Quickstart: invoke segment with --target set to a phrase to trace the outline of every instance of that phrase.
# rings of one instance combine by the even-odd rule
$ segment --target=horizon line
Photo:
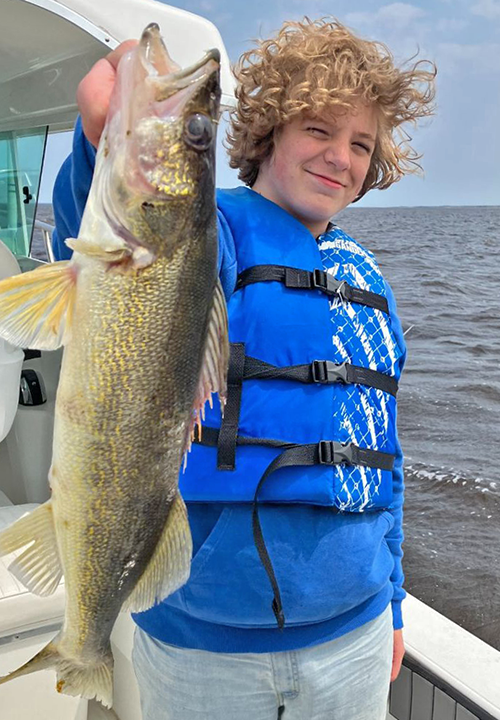
[[[468,204],[456,205],[445,204],[439,205],[402,205],[380,206],[361,206],[356,204],[352,204],[339,211],[339,213],[351,209],[360,210],[383,209],[411,209],[420,208],[424,209],[433,208],[500,208],[500,204],[480,204],[472,205]],[[52,205],[53,203],[49,201],[43,201],[39,200],[37,205]]]

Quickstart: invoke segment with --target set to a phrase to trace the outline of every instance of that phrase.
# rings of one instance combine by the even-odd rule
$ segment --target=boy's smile
[[[290,121],[275,135],[273,155],[262,164],[253,189],[280,206],[305,225],[315,237],[326,231],[330,218],[352,202],[360,192],[371,162],[377,134],[377,119],[375,106],[357,101],[354,112],[330,112],[318,117],[303,115]]]

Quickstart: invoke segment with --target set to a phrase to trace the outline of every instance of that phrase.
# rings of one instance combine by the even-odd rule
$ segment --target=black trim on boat
[[[391,686],[389,701],[389,712],[397,720],[409,720],[418,716],[423,720],[443,720],[450,717],[458,718],[465,717],[476,720],[498,720],[496,718],[446,681],[439,677],[423,666],[408,654],[404,658],[402,671],[399,677]],[[441,714],[437,709],[436,696],[436,689],[457,704],[452,716],[446,711]],[[420,680],[420,688],[415,681],[413,674],[430,684],[432,689]],[[460,714],[459,707],[471,714]],[[443,696],[438,700],[443,705]]]

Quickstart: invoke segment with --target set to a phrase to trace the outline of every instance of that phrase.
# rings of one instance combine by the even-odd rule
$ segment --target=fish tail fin
[[[103,657],[101,661],[90,664],[85,664],[60,655],[57,638],[47,645],[36,655],[26,663],[6,676],[0,677],[0,685],[22,676],[53,667],[57,670],[57,679],[56,688],[59,693],[75,696],[81,696],[88,699],[95,698],[107,707],[111,707],[113,694],[113,658],[110,649],[108,655]]]
[[[103,657],[101,661],[90,664],[79,663],[69,659],[60,658],[57,664],[57,683],[56,687],[58,692],[74,696],[81,696],[88,699],[94,698],[107,707],[111,707],[113,699],[113,658],[110,650],[108,657]]]

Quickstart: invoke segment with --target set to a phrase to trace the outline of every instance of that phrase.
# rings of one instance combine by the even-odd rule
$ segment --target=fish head
[[[120,61],[116,86],[111,102],[102,150],[107,168],[107,181],[102,195],[105,212],[115,232],[131,244],[141,244],[154,254],[170,255],[193,225],[199,226],[209,221],[215,206],[215,150],[220,98],[220,52],[216,49],[209,50],[201,60],[182,70],[170,57],[160,35],[158,26],[153,24],[146,28],[138,45]]]

